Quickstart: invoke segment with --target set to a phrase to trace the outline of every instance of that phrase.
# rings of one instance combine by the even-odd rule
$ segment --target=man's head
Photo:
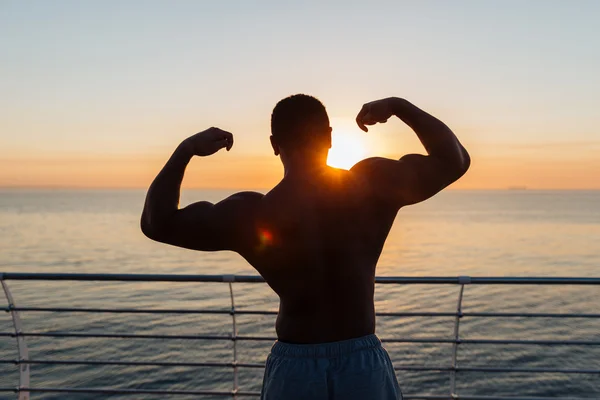
[[[283,153],[288,155],[294,153],[303,154],[307,156],[326,153],[331,146],[331,130],[327,113],[322,103],[314,97],[302,94],[297,94],[286,98],[277,103],[272,113],[271,120],[271,142],[276,156]]]

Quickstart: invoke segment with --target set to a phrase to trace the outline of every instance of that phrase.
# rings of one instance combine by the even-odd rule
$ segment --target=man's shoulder
[[[229,224],[237,225],[250,223],[255,217],[260,209],[264,195],[258,192],[247,191],[235,193],[225,199],[215,204],[215,211],[221,221],[225,221]]]
[[[264,196],[264,194],[259,192],[251,191],[241,191],[243,192],[238,192],[233,194],[227,198],[227,200],[238,201],[247,201],[251,202],[256,201],[261,201]]]
[[[355,164],[349,171],[353,173],[361,176],[365,175],[369,175],[376,172],[379,169],[384,168],[392,162],[397,161],[386,158],[380,157],[371,157],[362,160]]]
[[[376,182],[380,177],[390,160],[382,157],[371,157],[360,161],[351,168],[349,172],[354,180],[362,184],[365,190],[369,190],[372,189]]]
[[[258,192],[250,191],[245,191],[241,192],[238,192],[231,195],[221,202],[221,204],[243,209],[248,210],[253,208],[260,204],[263,198],[264,198],[264,194]]]
[[[368,199],[375,204],[383,206],[390,206],[397,211],[399,207],[392,201],[393,197],[391,195],[394,191],[394,185],[402,178],[398,172],[402,165],[402,161],[379,157],[373,157],[362,160],[352,167],[350,171],[354,176],[355,180],[359,182]]]

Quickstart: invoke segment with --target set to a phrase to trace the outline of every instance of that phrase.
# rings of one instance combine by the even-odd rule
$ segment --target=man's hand
[[[233,135],[229,132],[213,127],[212,127],[204,131],[198,133],[184,140],[181,145],[189,154],[199,156],[208,156],[213,154],[223,148],[226,148],[228,152],[233,146]]]
[[[399,99],[393,97],[374,101],[364,104],[356,118],[356,121],[358,125],[363,131],[368,132],[366,125],[373,125],[377,123],[385,123],[394,113],[393,103]]]

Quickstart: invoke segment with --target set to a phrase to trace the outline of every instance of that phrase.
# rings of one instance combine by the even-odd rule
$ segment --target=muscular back
[[[356,119],[358,126],[367,132],[367,125],[386,122],[392,115],[398,117],[413,129],[429,155],[407,154],[399,160],[372,158],[361,161],[348,172],[326,167],[327,141],[323,140],[308,153],[303,149],[301,162],[291,168],[289,157],[284,179],[266,195],[254,192],[238,193],[216,204],[200,201],[179,210],[180,185],[187,165],[193,156],[208,156],[222,149],[230,150],[233,145],[233,134],[217,128],[210,128],[188,138],[181,143],[150,186],[141,219],[141,230],[151,239],[176,246],[203,251],[233,250],[245,257],[261,274],[280,297],[280,311],[277,323],[277,332],[281,340],[299,343],[317,343],[343,340],[373,333],[375,322],[373,302],[375,266],[396,214],[401,207],[426,200],[461,177],[469,167],[471,158],[453,133],[444,123],[403,99],[389,98],[364,104]],[[271,137],[276,156],[282,148]],[[319,168],[309,171],[304,168],[308,163]]]
[[[373,333],[375,324],[373,300],[375,267],[397,210],[379,203],[369,191],[363,178],[352,172],[328,168],[319,176],[309,180],[285,179],[255,204],[252,227],[244,235],[248,240],[239,252],[259,271],[280,298],[280,310],[277,322],[277,332],[280,340],[297,343],[316,343],[343,340]]]

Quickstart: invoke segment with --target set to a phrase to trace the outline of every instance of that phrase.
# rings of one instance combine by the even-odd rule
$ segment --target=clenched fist
[[[208,156],[213,154],[223,148],[226,148],[228,152],[233,146],[233,137],[232,133],[213,127],[212,127],[204,131],[198,133],[184,140],[181,145],[190,154],[198,156]]]
[[[385,123],[394,113],[394,109],[396,102],[400,99],[393,97],[374,101],[364,104],[356,118],[356,121],[361,130],[368,132],[366,125],[373,125],[377,123]]]

